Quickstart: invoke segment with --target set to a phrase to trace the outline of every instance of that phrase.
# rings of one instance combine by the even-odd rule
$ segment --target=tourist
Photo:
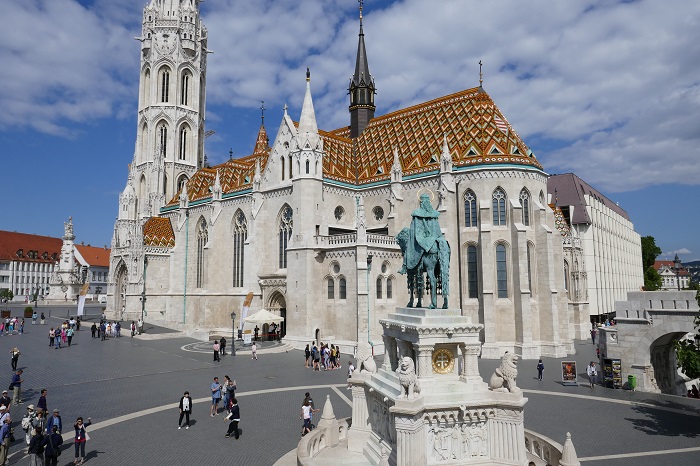
[[[43,311],[40,315],[40,324],[43,325],[45,324],[45,316]]]
[[[78,316],[76,320],[76,331],[80,331],[81,321],[80,316]]]
[[[19,334],[23,334],[24,327],[25,323],[25,319],[24,318],[20,318],[19,323]]]
[[[225,435],[226,438],[229,438],[233,432],[236,441],[239,439],[239,432],[238,425],[240,421],[240,410],[236,398],[231,398],[232,405],[230,408],[229,414],[223,420],[230,420],[229,426],[226,434]]]
[[[34,406],[30,404],[26,409],[27,411],[25,415],[22,419],[20,424],[21,428],[25,431],[25,441],[28,446],[31,440],[32,435],[35,427],[35,422],[36,416]]]
[[[37,408],[36,411],[36,415],[33,420],[33,426],[32,431],[36,428],[40,428],[42,432],[44,431],[46,422],[45,411],[41,411],[43,410]]]
[[[121,324],[120,322],[116,322],[114,326],[116,334],[116,337],[121,337]]]
[[[10,351],[11,357],[11,366],[13,371],[17,371],[17,367],[18,359],[21,353],[20,352],[17,347],[15,347]]]
[[[7,461],[7,457],[10,444],[10,438],[12,434],[10,425],[11,419],[9,415],[4,416],[0,430],[0,466],[4,466]]]
[[[537,365],[538,376],[538,380],[541,381],[543,380],[543,376],[544,366],[542,359],[539,359],[539,361]]]
[[[91,327],[91,336],[93,339],[96,338],[97,328],[97,324],[95,323],[93,323]]]
[[[218,414],[218,406],[221,399],[221,391],[222,387],[219,381],[218,377],[214,377],[214,381],[211,385],[212,401],[211,414],[211,418]]]
[[[590,384],[590,388],[594,390],[594,386],[597,375],[597,371],[595,366],[595,362],[591,361],[588,367],[587,368],[587,374],[589,378]]]
[[[354,365],[353,365],[352,361],[350,361],[348,367],[348,378],[349,380],[351,378],[353,373],[355,369]],[[352,385],[348,379],[348,381],[347,389],[351,389],[352,387]]]
[[[97,335],[101,335],[101,341],[105,341],[106,337],[107,326],[106,325],[104,321],[103,320],[100,324],[99,329],[99,334]]]
[[[53,426],[51,429],[49,434],[45,437],[43,445],[44,445],[44,452],[45,464],[46,466],[58,464],[58,456],[60,453],[60,447],[64,441],[57,426]]]
[[[301,435],[302,437],[311,431],[312,427],[311,421],[311,417],[314,411],[307,397],[304,401],[301,409],[300,420],[303,419],[303,425]]]
[[[142,332],[143,330],[143,323],[141,319],[139,319],[137,323],[137,329],[139,336]]]
[[[213,357],[213,361],[215,362],[219,362],[220,360],[219,353],[220,347],[219,342],[218,340],[214,340],[213,349],[214,354]]]
[[[225,374],[225,379],[222,390],[223,390],[223,395],[224,403],[223,405],[225,409],[229,407],[229,402],[235,395],[236,382],[231,380],[229,376]]]
[[[189,430],[190,424],[190,415],[192,411],[193,401],[190,395],[189,391],[185,391],[179,402],[179,414],[178,429],[182,429],[182,421],[184,416],[186,423],[185,428]]]
[[[55,332],[53,327],[51,327],[49,333],[49,347],[50,347],[54,346],[55,336]]]
[[[69,327],[66,331],[67,341],[69,347],[71,346],[72,340],[74,334],[74,330],[73,327]]]
[[[62,419],[60,413],[58,409],[53,409],[53,416],[49,417],[46,423],[46,432],[51,433],[55,429],[60,435],[62,431]]]
[[[225,337],[222,336],[219,343],[220,345],[220,355],[224,355],[226,354],[225,350],[226,346],[226,341]]]
[[[21,384],[24,380],[22,378],[23,370],[19,369],[14,373],[11,384],[13,388],[13,404],[16,405],[24,403],[21,397]]]
[[[75,434],[74,442],[75,440],[75,459],[74,464],[83,464],[85,457],[85,446],[88,439],[88,435],[85,428],[91,425],[91,418],[88,418],[87,422],[84,423],[82,417],[78,417],[74,424]]]
[[[73,328],[74,329],[76,324],[75,320],[72,316],[69,321],[69,328]]]
[[[36,427],[32,432],[32,438],[31,438],[28,450],[30,461],[29,466],[44,466],[44,448],[43,444],[44,440],[43,430],[39,427]]]
[[[314,343],[312,348],[313,368],[316,371],[320,371],[320,352],[314,341]]]
[[[67,328],[68,328],[67,324],[64,323],[61,330],[61,342],[64,344],[68,343],[67,342]]]
[[[130,328],[131,332],[131,336],[132,338],[135,334],[136,330],[136,325],[134,321],[132,321]]]
[[[54,349],[60,349],[61,347],[61,331],[62,330],[57,327],[54,331]]]
[[[309,392],[306,392],[305,395],[304,401],[308,401],[308,403],[311,409],[309,418],[310,422],[310,426],[312,429],[315,427],[313,423],[313,413],[318,410],[315,410],[315,405],[312,397],[311,397]]]
[[[592,343],[595,345],[596,330],[595,327],[592,330],[591,328],[590,334],[592,339]]]
[[[2,395],[2,397],[0,397],[0,406],[7,407],[11,406],[11,400],[8,395],[8,391],[7,390],[3,390]],[[7,408],[2,408],[1,410],[0,408],[0,412],[4,410]]]
[[[33,311],[32,316],[32,325],[35,325],[37,320],[38,316],[36,311]]]
[[[307,344],[304,351],[305,359],[305,368],[309,368],[309,361],[311,354],[309,347],[309,344]]]
[[[252,355],[251,359],[257,360],[257,346],[255,342],[255,340],[252,344],[251,349]]]
[[[258,340],[259,330],[260,330],[257,324],[254,330],[254,341],[256,341]]]

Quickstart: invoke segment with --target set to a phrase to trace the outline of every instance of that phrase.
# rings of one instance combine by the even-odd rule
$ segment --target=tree
[[[678,366],[686,376],[692,379],[700,377],[700,349],[696,346],[696,342],[692,340],[681,340],[674,343]],[[696,317],[694,323],[697,332],[700,332],[700,317]]]
[[[0,300],[4,301],[5,302],[11,301],[14,297],[14,293],[9,289],[3,289],[1,290],[0,291]]]
[[[659,290],[662,285],[662,277],[655,268],[651,266],[646,269],[644,276],[644,291],[652,291]]]
[[[643,269],[646,271],[648,268],[653,266],[656,259],[663,251],[655,244],[655,240],[653,236],[646,236],[641,238],[642,257],[643,263]]]

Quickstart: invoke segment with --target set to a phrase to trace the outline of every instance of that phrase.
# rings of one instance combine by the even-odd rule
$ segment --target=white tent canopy
[[[280,323],[285,320],[283,317],[276,315],[265,309],[261,309],[261,310],[247,317],[243,321],[244,323],[255,324],[276,323]]]

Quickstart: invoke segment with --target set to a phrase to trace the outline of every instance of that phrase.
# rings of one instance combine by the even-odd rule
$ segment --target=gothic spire
[[[364,38],[362,9],[363,11],[363,1],[359,0],[360,6],[360,26],[355,71],[350,83],[348,91],[350,95],[351,131],[350,137],[355,138],[359,136],[372,118],[376,109],[374,98],[376,91],[374,81],[370,73],[369,68]]]
[[[297,131],[300,142],[304,141],[309,143],[311,148],[315,148],[319,140],[318,131],[310,88],[310,71],[307,66],[306,77],[306,91],[302,107],[302,110]],[[299,147],[304,147],[301,143]]]

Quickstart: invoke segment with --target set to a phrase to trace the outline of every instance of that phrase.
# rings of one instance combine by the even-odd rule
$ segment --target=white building
[[[660,261],[656,260],[653,266],[656,271],[661,275],[662,279],[661,289],[674,291],[680,289],[680,290],[687,289],[690,283],[691,276],[689,272],[685,267],[681,267],[677,273],[676,273],[674,261],[668,260],[664,260]]]

